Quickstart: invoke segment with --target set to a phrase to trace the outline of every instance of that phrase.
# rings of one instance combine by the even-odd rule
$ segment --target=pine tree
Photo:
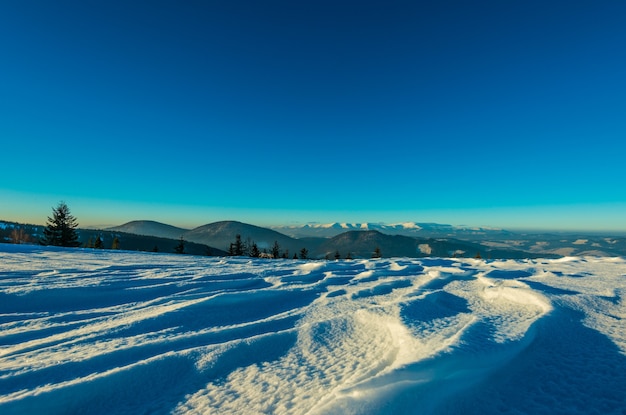
[[[244,245],[241,239],[241,235],[237,233],[236,238],[236,240],[234,246],[234,255],[237,256],[243,256],[244,254]]]
[[[308,255],[308,250],[306,248],[302,248],[300,252],[300,259],[307,259]]]
[[[94,248],[97,249],[103,249],[103,241],[101,237],[99,236],[97,236],[97,237],[94,244]]]
[[[339,251],[337,250],[335,254],[335,260],[339,260],[341,258],[340,255]]]
[[[120,249],[120,242],[118,237],[116,235],[113,240],[111,249],[116,250]]]
[[[279,245],[277,241],[275,241],[273,246],[271,250],[271,254],[273,258],[280,258],[280,252]]]
[[[254,241],[251,246],[250,255],[250,256],[254,258],[258,258],[259,257],[261,253],[256,243]]]
[[[178,245],[174,247],[174,252],[178,254],[184,254],[185,252],[185,242],[182,236],[181,235]]]
[[[76,218],[71,215],[69,208],[65,202],[60,202],[57,208],[53,208],[53,216],[47,218],[48,222],[44,231],[44,236],[41,241],[41,245],[47,245],[69,247],[78,247],[80,244],[78,240],[78,235],[76,229],[78,225]]]

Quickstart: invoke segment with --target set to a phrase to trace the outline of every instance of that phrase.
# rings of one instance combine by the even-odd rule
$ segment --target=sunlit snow
[[[135,413],[214,414],[626,414],[626,261],[622,258],[564,258],[555,260],[401,259],[334,261],[261,260],[0,245],[0,410],[1,414]]]

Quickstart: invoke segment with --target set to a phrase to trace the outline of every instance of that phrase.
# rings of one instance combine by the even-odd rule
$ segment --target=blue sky
[[[626,230],[626,47],[626,2],[611,1],[437,1],[346,2],[334,1],[32,1],[6,1],[0,5],[1,75],[0,128],[2,162],[0,166],[0,219],[43,223],[57,202],[64,199],[84,226],[113,225],[136,219],[150,219],[190,227],[228,218],[262,225],[316,221],[383,222],[416,221],[506,227]]]

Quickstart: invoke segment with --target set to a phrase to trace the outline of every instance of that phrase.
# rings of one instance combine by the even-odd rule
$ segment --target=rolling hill
[[[235,221],[220,221],[201,226],[187,232],[182,236],[187,240],[212,246],[227,251],[231,243],[235,241],[236,235],[240,235],[244,242],[250,241],[255,242],[260,249],[270,249],[277,241],[282,251],[288,250],[292,254],[304,247],[302,241],[290,237],[270,229]]]
[[[78,228],[77,232],[79,241],[83,247],[93,246],[95,240],[100,237],[103,242],[103,249],[110,249],[113,245],[114,238],[118,238],[119,249],[133,251],[155,251],[172,253],[175,247],[179,242],[180,235],[176,237],[159,236],[159,230],[172,231],[172,229],[180,229],[172,226],[149,221],[129,222],[130,226],[126,227],[122,226],[115,228],[126,229],[134,229],[141,233],[125,232],[111,229],[101,230]],[[40,225],[21,224],[16,222],[0,221],[0,242],[13,243],[38,244],[42,237],[44,226]],[[191,241],[185,241],[185,253],[196,255],[211,255],[218,256],[227,255],[225,251],[204,244]],[[150,228],[158,235],[149,235]],[[15,236],[19,234],[19,241],[14,241]],[[160,233],[163,235],[168,233]]]
[[[108,230],[129,233],[133,234],[177,239],[190,230],[154,221],[146,220],[135,220],[122,225],[109,228],[106,229]]]

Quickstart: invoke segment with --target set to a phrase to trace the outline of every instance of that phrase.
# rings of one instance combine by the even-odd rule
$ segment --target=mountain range
[[[138,220],[102,230],[79,229],[79,240],[86,246],[99,236],[103,239],[105,248],[111,247],[113,238],[117,237],[121,244],[120,249],[171,252],[182,237],[186,243],[186,253],[201,255],[225,255],[239,234],[244,245],[251,246],[254,242],[260,250],[269,252],[278,243],[281,256],[290,258],[304,250],[308,252],[308,258],[371,258],[378,249],[383,257],[445,257],[524,258],[575,256],[626,256],[626,238],[622,236],[578,233],[533,233],[515,232],[493,228],[478,228],[429,223],[406,222],[398,224],[352,223],[309,224],[300,226],[287,226],[266,228],[235,221],[221,221],[208,224],[192,229],[186,229],[150,220]],[[0,221],[0,242],[11,242],[14,238],[12,229],[21,228],[27,237],[21,241],[38,242],[44,226],[28,225]]]
[[[497,228],[460,226],[432,223],[406,222],[395,224],[369,223],[350,223],[306,224],[298,226],[277,226],[265,228],[234,221],[219,221],[190,230],[175,228],[179,237],[227,251],[237,234],[241,235],[243,241],[253,241],[262,249],[268,249],[277,241],[283,251],[288,250],[290,257],[305,247],[312,258],[334,257],[338,251],[342,258],[348,255],[355,257],[371,257],[377,246],[384,257],[395,256],[423,257],[428,256],[480,256],[488,258],[523,258],[577,256],[626,256],[626,238],[622,235],[575,232],[515,232]],[[172,226],[149,221],[134,221],[109,229],[127,232],[131,231],[156,236],[171,235]]]
[[[348,231],[376,231],[389,235],[400,235],[415,238],[430,238],[440,242],[428,242],[432,247],[441,245],[443,241],[450,247],[446,251],[466,250],[470,252],[478,250],[492,252],[496,258],[511,255],[514,259],[519,251],[542,256],[626,256],[626,238],[623,232],[610,232],[554,231],[550,232],[526,231],[513,231],[497,228],[460,226],[432,223],[406,222],[394,224],[372,223],[334,223],[325,224],[308,224],[297,226],[277,226],[271,228],[296,238],[316,236],[330,238]],[[462,242],[463,248],[453,249],[450,245],[455,241]],[[478,244],[468,247],[464,245],[468,243]],[[431,254],[435,257],[435,251]]]
[[[312,237],[320,237],[329,238],[348,231],[378,231],[385,234],[425,237],[444,237],[480,239],[485,237],[510,235],[512,233],[502,229],[494,228],[478,227],[456,226],[446,224],[430,223],[407,222],[392,224],[366,222],[362,223],[343,223],[336,222],[332,223],[312,223],[295,226],[273,226],[270,228],[295,238]]]
[[[350,226],[339,225],[322,227],[306,226],[291,234],[300,236],[299,238],[283,234],[275,230],[234,221],[220,221],[189,230],[182,230],[179,236],[186,240],[208,245],[226,251],[235,240],[236,235],[240,235],[243,242],[254,243],[262,250],[270,250],[275,243],[279,245],[281,252],[288,257],[299,253],[304,247],[311,258],[333,258],[337,255],[342,258],[349,256],[355,258],[371,258],[375,253],[376,249],[380,250],[382,256],[391,257],[460,256],[464,257],[477,255],[494,258],[532,258],[540,256],[558,256],[551,254],[527,252],[516,248],[484,245],[479,242],[466,241],[450,237],[444,238],[419,237],[390,233],[404,229],[407,233],[412,229],[416,231],[426,227],[417,225],[391,226],[354,225]],[[172,226],[149,221],[134,221],[108,230],[127,232],[133,231],[152,236],[164,235],[172,230]],[[431,234],[440,228],[440,233],[450,234],[456,229],[448,225],[429,224],[428,229]],[[473,230],[483,236],[486,230]],[[334,235],[331,237],[324,237],[320,235]],[[296,231],[292,226],[291,231]]]
[[[271,229],[235,221],[221,221],[208,224],[189,230],[175,228],[169,225],[151,221],[133,221],[122,225],[110,228],[107,230],[122,232],[135,232],[143,235],[152,236],[172,235],[173,228],[178,230],[177,237],[190,241],[207,245],[227,252],[231,244],[235,242],[236,236],[240,235],[242,242],[248,245],[255,243],[259,249],[269,251],[277,242],[282,253],[290,257],[304,248],[310,251],[317,245],[325,240],[325,238],[307,238],[303,240],[291,237]]]

